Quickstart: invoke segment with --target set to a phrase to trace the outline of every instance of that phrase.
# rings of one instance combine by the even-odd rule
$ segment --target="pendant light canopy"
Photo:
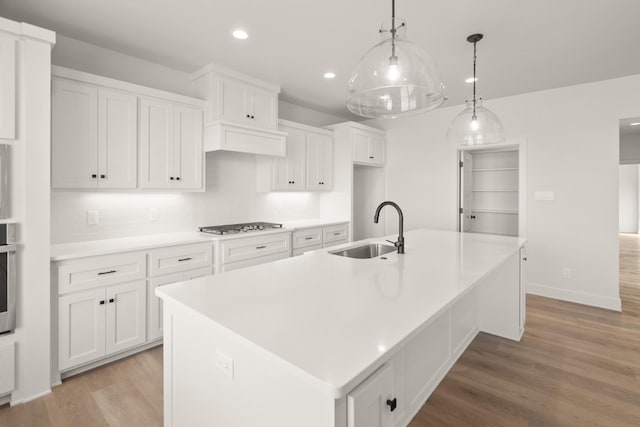
[[[451,143],[459,145],[478,145],[499,143],[505,140],[502,124],[496,115],[492,111],[482,106],[482,98],[476,98],[476,44],[483,38],[483,34],[474,34],[467,37],[467,41],[474,44],[473,69],[473,100],[466,100],[466,108],[459,114],[454,119],[449,128],[447,136],[447,140]]]
[[[424,112],[437,108],[444,100],[443,87],[434,62],[428,54],[418,46],[404,38],[407,23],[395,18],[395,0],[392,0],[392,15],[390,29],[381,28],[380,33],[385,39],[373,47],[362,57],[348,83],[347,108],[352,112],[361,116],[373,118],[391,118]]]

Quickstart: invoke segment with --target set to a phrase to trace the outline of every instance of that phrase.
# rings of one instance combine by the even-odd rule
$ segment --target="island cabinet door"
[[[106,346],[107,354],[114,353],[144,343],[146,339],[146,281],[140,281],[109,287],[106,291],[107,302],[106,323]]]
[[[347,398],[348,412],[348,427],[392,427],[394,419],[393,414],[397,405],[397,399],[393,394],[393,370],[391,365],[385,364],[349,394]]]

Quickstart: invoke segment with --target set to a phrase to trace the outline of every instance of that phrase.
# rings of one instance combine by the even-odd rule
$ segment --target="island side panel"
[[[336,416],[334,399],[303,379],[282,361],[275,362],[230,333],[209,320],[169,300],[164,300],[165,347],[164,352],[165,426],[172,427],[222,426],[229,427],[256,426],[272,427],[325,427],[334,426]],[[232,377],[217,366],[220,362],[220,355],[233,359]]]
[[[517,251],[498,267],[481,280],[478,286],[478,319],[480,331],[512,340],[519,341],[524,331],[524,324],[521,313],[523,308],[522,299],[525,298],[523,286],[521,286],[521,268],[523,268],[520,257],[520,251]]]

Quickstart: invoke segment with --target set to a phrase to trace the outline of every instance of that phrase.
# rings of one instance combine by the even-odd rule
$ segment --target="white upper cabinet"
[[[259,168],[271,167],[271,187],[265,188],[259,181],[258,185],[259,190],[270,191],[319,191],[332,189],[333,176],[333,136],[331,131],[280,119],[280,129],[287,133],[287,156],[281,159],[277,158],[270,161],[259,162]],[[258,181],[264,180],[263,174],[258,172]]]
[[[119,189],[136,187],[137,135],[137,98],[130,94],[69,80],[54,79],[52,101],[52,188],[104,188]]]
[[[273,159],[273,190],[293,190],[302,191],[306,189],[305,181],[306,143],[306,132],[294,128],[282,128],[288,133],[287,140],[287,156],[284,158]]]
[[[202,174],[203,166],[203,101],[59,67],[53,67],[54,73],[52,93],[52,189],[156,189],[201,190],[203,186]]]
[[[105,188],[135,188],[137,178],[136,174],[137,154],[137,98],[133,95],[117,91],[105,89],[99,89],[98,96],[98,187]]]
[[[330,135],[314,133],[311,132],[307,134],[307,142],[306,146],[307,152],[306,166],[307,178],[307,189],[317,191],[332,190],[333,182],[333,139]]]
[[[182,106],[156,99],[143,98],[141,102],[140,121],[141,125],[140,140],[140,187],[154,189],[178,188],[187,189],[197,189],[202,188],[202,165],[203,161],[202,140],[202,111],[198,109]]]
[[[97,188],[98,184],[98,91],[96,87],[73,81],[54,79],[52,93],[52,188]]]
[[[278,100],[279,86],[271,84],[225,69],[210,65],[192,75],[194,94],[206,100],[204,147],[205,151],[225,150],[283,157],[286,153],[286,134],[278,130]]]
[[[139,167],[140,183],[141,188],[170,188],[175,180],[173,168],[173,160],[174,156],[173,147],[174,124],[173,107],[171,103],[155,99],[145,99],[140,101],[140,163]]]
[[[17,40],[14,36],[0,32],[0,71],[0,103],[0,138],[5,139],[15,139],[16,107],[16,44]]]
[[[357,163],[376,165],[384,165],[385,161],[385,137],[376,132],[373,132],[360,129],[352,129],[352,136],[353,161]]]

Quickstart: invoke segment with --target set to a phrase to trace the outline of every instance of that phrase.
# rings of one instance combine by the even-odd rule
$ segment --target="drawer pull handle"
[[[340,232],[334,232],[333,235],[336,236],[340,235],[342,233]]]
[[[192,260],[192,257],[186,257],[188,258],[184,258],[178,259],[178,262],[182,262]]]
[[[112,274],[117,272],[117,270],[109,270],[111,271],[99,272],[98,271],[97,275],[103,275]]]
[[[264,249],[267,247],[263,245],[259,245],[261,246],[257,246],[256,249]]]
[[[305,237],[305,240],[311,240],[314,238],[311,236],[307,237]]]
[[[391,399],[387,399],[386,404],[390,407],[390,411],[392,412],[396,409],[397,405],[397,399],[395,398]]]

